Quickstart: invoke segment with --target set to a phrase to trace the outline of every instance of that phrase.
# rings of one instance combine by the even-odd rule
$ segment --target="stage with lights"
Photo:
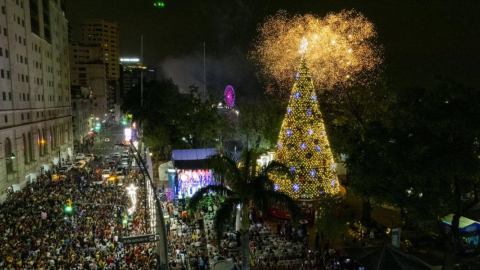
[[[217,153],[217,149],[212,148],[206,149],[173,150],[172,155],[174,170],[169,170],[170,185],[179,199],[187,198],[193,196],[199,189],[208,185],[213,184],[213,176],[212,171],[206,168],[205,163],[206,158]]]

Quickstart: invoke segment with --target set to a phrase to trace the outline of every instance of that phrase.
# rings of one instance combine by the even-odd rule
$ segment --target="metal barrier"
[[[137,150],[133,144],[133,141],[130,141],[130,147],[135,155],[133,155],[143,175],[144,179],[144,185],[146,192],[147,196],[145,198],[145,205],[148,205],[150,212],[150,218],[153,219],[152,211],[156,217],[154,221],[150,221],[150,225],[146,219],[146,223],[151,226],[150,227],[151,232],[160,236],[160,240],[157,244],[157,254],[159,258],[157,258],[157,269],[168,270],[169,265],[167,240],[165,222],[162,211],[161,202],[156,193],[155,190],[153,181],[147,169],[147,167],[142,157],[141,153]]]

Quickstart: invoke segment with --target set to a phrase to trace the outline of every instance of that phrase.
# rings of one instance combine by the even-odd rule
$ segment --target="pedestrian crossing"
[[[114,146],[110,146],[112,147],[93,147],[92,150],[109,150],[118,149]]]

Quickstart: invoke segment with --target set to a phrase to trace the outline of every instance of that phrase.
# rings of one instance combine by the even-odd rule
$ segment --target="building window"
[[[46,155],[44,154],[48,153],[48,149],[47,144],[48,146],[47,142],[48,142],[47,138],[47,134],[45,129],[43,129],[43,133],[42,138],[44,142],[43,145],[43,154]]]
[[[12,146],[11,142],[9,138],[6,138],[5,143],[5,152],[6,168],[7,174],[12,173],[13,171],[13,159]]]
[[[54,131],[55,133],[55,126],[53,129],[53,134],[52,132],[52,128],[50,128],[50,136],[51,144],[51,148],[52,152],[54,150],[55,138]]]
[[[43,156],[42,149],[42,145],[44,142],[43,138],[42,137],[41,138],[42,134],[40,130],[38,130],[38,134],[37,138],[38,148],[39,155],[40,157]],[[37,113],[37,118],[38,116],[38,111]]]
[[[23,132],[22,137],[23,147],[23,151],[24,163],[27,164],[28,164],[27,146],[27,140],[25,135]]]
[[[6,92],[2,92],[3,100],[4,101],[6,101]]]
[[[6,114],[4,117],[5,123],[8,123],[8,117]]]
[[[31,162],[34,161],[33,141],[33,137],[31,132],[29,132],[28,135],[28,149],[29,159]]]

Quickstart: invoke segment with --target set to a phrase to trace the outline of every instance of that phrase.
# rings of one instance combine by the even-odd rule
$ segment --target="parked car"
[[[72,167],[75,169],[83,169],[85,167],[86,163],[84,160],[80,160],[80,161],[75,163]]]
[[[95,156],[93,153],[91,154],[87,154],[86,156],[86,160],[89,162],[94,160]]]
[[[65,174],[72,169],[72,166],[66,165],[64,166],[62,166],[59,171],[59,174]]]
[[[85,154],[81,153],[79,153],[75,158],[76,161],[83,160],[87,159],[86,158]]]
[[[121,162],[119,163],[125,166],[128,166],[129,164],[129,160],[126,158],[122,158]]]
[[[115,161],[117,160],[111,159],[108,160],[108,165],[111,166],[116,166],[117,162]]]
[[[118,167],[115,173],[118,181],[119,180],[124,180],[125,176],[124,177],[123,169],[120,169]]]
[[[123,168],[121,166],[117,166],[117,167],[115,171],[116,174],[123,174]]]
[[[120,164],[118,164],[116,168],[119,169],[126,169],[127,167],[127,166]]]
[[[109,178],[111,173],[112,172],[108,169],[104,169],[102,172],[102,179]]]

